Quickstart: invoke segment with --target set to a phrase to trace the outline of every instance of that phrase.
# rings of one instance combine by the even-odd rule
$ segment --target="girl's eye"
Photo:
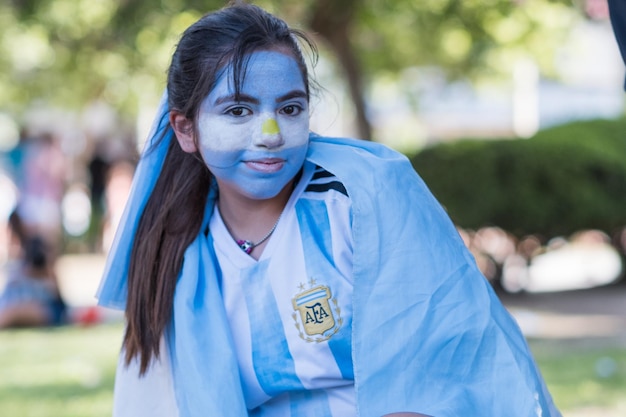
[[[243,117],[248,115],[252,113],[251,112],[250,110],[244,107],[235,107],[228,110],[227,109],[227,114],[237,117]]]
[[[283,113],[290,116],[295,116],[301,113],[303,109],[300,106],[296,105],[290,105],[283,107],[282,112]]]

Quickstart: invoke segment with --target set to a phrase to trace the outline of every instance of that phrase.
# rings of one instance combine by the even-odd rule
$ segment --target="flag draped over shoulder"
[[[405,157],[380,145],[370,142],[312,137],[309,159],[335,174],[343,183],[351,198],[353,210],[354,268],[353,355],[357,396],[361,416],[378,416],[395,411],[413,411],[435,416],[483,415],[488,416],[559,416],[518,326],[502,305],[481,273],[447,215]]]
[[[359,417],[379,417],[390,412],[411,411],[436,416],[559,416],[518,326],[501,304],[488,283],[479,271],[451,221],[404,156],[379,144],[357,140],[320,137],[312,134],[307,159],[334,174],[344,185],[351,199],[353,212],[354,269],[353,320],[353,361]],[[218,285],[219,273],[210,235],[200,234],[187,250],[176,290],[172,323],[168,330],[168,343],[177,403],[181,417],[215,415],[242,416],[246,413],[231,336]],[[141,213],[158,175],[171,135],[145,153],[138,167],[130,199],[107,264],[99,293],[99,304],[123,308],[127,293],[126,281],[132,241]],[[163,101],[151,138],[159,137],[166,125],[158,123],[168,111]],[[203,224],[208,224],[214,202],[210,195]]]

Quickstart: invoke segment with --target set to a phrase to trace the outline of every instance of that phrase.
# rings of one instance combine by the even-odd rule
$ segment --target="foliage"
[[[481,76],[492,77],[497,74],[510,73],[517,60],[531,57],[540,63],[545,73],[553,75],[554,52],[574,22],[580,18],[578,11],[566,2],[534,0],[528,1],[495,0],[481,1],[437,0],[388,2],[383,0],[364,0],[355,29],[353,39],[364,64],[371,72],[396,71],[412,66],[438,66],[454,77]]]
[[[579,8],[570,1],[538,0],[521,1],[503,0],[475,1],[441,0],[410,1],[362,0],[352,2],[352,21],[342,23],[349,25],[351,47],[355,49],[366,74],[370,77],[385,72],[395,73],[412,66],[439,66],[453,76],[462,77],[486,72],[491,76],[495,73],[510,73],[515,59],[532,57],[540,63],[545,73],[553,74],[554,53],[574,23],[582,18]],[[260,0],[256,2],[307,28],[311,19],[321,6],[318,0],[305,0],[298,2],[297,6],[286,0]],[[345,2],[334,2],[334,7],[323,11],[327,17],[332,13],[340,14]]]
[[[164,86],[165,72],[175,43],[181,32],[202,14],[197,10],[221,7],[225,1],[191,1],[163,0],[157,3],[145,1],[87,0],[66,0],[44,1],[23,1],[3,2],[0,6],[0,25],[2,32],[0,60],[0,110],[19,113],[27,106],[37,101],[67,109],[79,109],[89,103],[100,99],[108,102],[121,112],[136,116],[138,104],[143,101],[154,101],[154,96],[159,96]]]
[[[227,0],[162,0],[157,2],[143,0],[14,0],[0,3],[0,110],[18,115],[35,101],[67,109],[79,109],[93,101],[104,100],[133,120],[142,105],[155,103],[164,86],[164,75],[174,46],[181,32],[200,15],[223,6]],[[566,0],[505,0],[471,1],[447,0],[411,1],[353,0],[349,2],[304,0],[297,2],[282,0],[259,0],[254,2],[282,16],[293,25],[314,33],[313,17],[318,16],[317,22],[335,22],[331,17],[350,7],[333,29],[341,28],[349,36],[325,40],[342,67],[353,65],[352,69],[344,68],[348,78],[363,78],[365,83],[383,72],[396,73],[404,68],[420,65],[442,66],[452,75],[484,74],[490,76],[499,71],[508,71],[517,57],[531,55],[549,72],[555,48],[579,13]],[[361,92],[356,82],[352,97],[356,101]],[[344,60],[355,54],[358,62]]]
[[[532,139],[470,140],[441,144],[425,149],[412,157],[413,164],[456,223],[464,228],[477,228],[490,225],[498,226],[517,235],[537,234],[549,237],[569,234],[582,229],[596,228],[610,233],[626,225],[626,140],[623,133],[626,129],[626,119],[614,120],[599,120],[578,122],[541,131]]]

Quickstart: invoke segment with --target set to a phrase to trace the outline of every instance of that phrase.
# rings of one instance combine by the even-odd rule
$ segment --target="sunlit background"
[[[355,137],[382,142],[406,154],[448,211],[485,274],[530,339],[617,341],[609,347],[622,353],[604,353],[592,361],[593,377],[614,383],[611,389],[626,389],[626,287],[622,282],[626,245],[626,137],[624,65],[611,29],[606,0],[495,0],[473,1],[441,0],[254,1],[312,36],[321,52],[311,71],[321,86],[312,101],[311,128],[322,135]],[[120,333],[121,313],[96,308],[94,294],[129,191],[133,171],[164,88],[168,62],[180,33],[205,12],[223,6],[225,1],[13,0],[0,3],[0,264],[7,268],[17,253],[6,223],[17,206],[54,248],[59,282],[74,323],[111,325]],[[626,396],[581,404],[566,399],[565,416],[626,415]],[[600,397],[604,386],[592,381],[565,388],[559,369],[553,371],[546,365],[560,398],[586,391]],[[92,381],[91,385],[105,384],[105,403],[110,399],[110,380]],[[71,415],[107,415],[106,405],[103,414],[80,412]],[[0,405],[7,398],[0,385]],[[18,332],[25,340],[35,336]]]

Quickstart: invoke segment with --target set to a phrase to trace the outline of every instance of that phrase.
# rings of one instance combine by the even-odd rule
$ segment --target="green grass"
[[[112,410],[112,391],[115,370],[122,334],[122,326],[117,324],[88,327],[67,327],[39,330],[14,330],[0,332],[0,417],[110,417]]]
[[[530,342],[531,348],[556,404],[567,415],[567,411],[592,409],[605,410],[607,414],[596,414],[606,416],[626,416],[626,347],[621,343],[594,343],[590,341],[581,341],[575,342],[535,340]]]
[[[0,332],[0,417],[110,417],[112,408],[112,393],[115,369],[122,333],[122,324],[108,324],[89,327],[66,327],[42,330],[14,330]],[[626,347],[607,344],[601,345],[531,340],[530,345],[555,401],[566,417],[570,415],[583,416],[622,416],[626,407]],[[584,410],[595,410],[595,414]]]

